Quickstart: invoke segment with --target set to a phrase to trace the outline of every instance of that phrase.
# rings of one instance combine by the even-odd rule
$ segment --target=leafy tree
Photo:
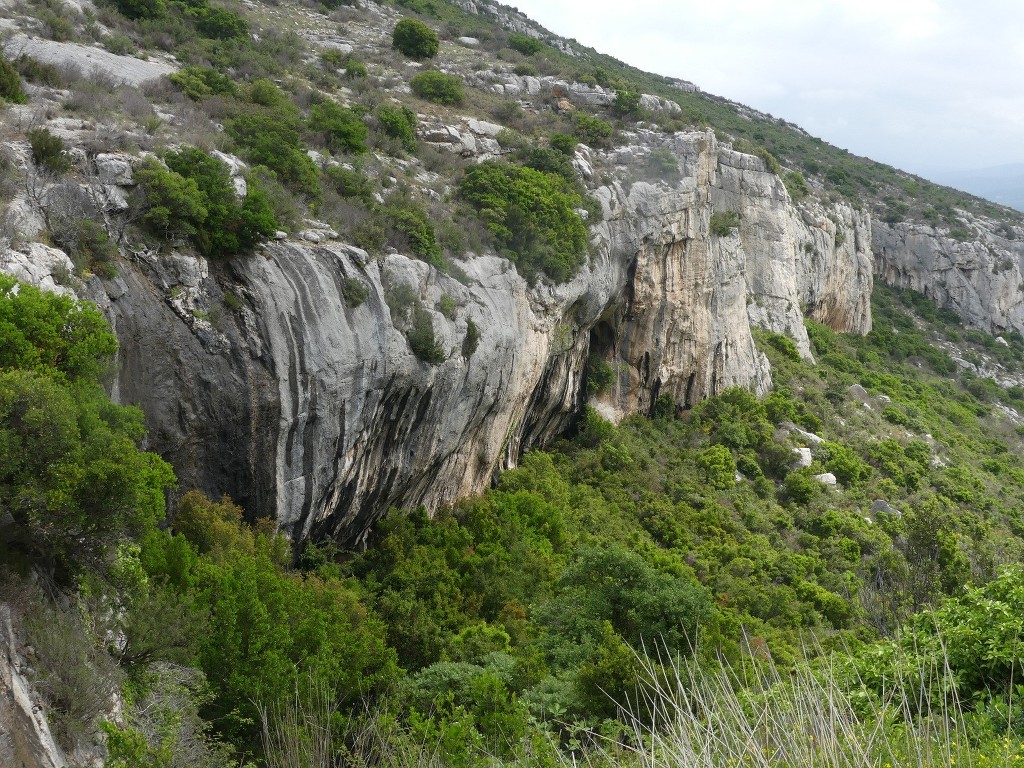
[[[98,379],[117,343],[97,311],[26,285],[17,286],[10,278],[0,278],[0,413],[0,506],[9,513],[1,522],[3,547],[17,560],[43,567],[65,579],[83,568],[105,568],[121,537],[137,535],[163,517],[164,489],[174,482],[170,467],[155,455],[138,450],[137,444],[143,434],[140,411],[111,404],[99,386]]]
[[[613,109],[615,113],[621,116],[629,116],[636,115],[640,110],[641,101],[639,92],[627,88],[617,89],[613,105]]]
[[[376,111],[376,117],[381,130],[384,134],[397,139],[401,142],[403,148],[408,152],[415,152],[417,146],[416,141],[415,129],[417,122],[415,113],[404,105],[381,104]]]
[[[486,161],[470,169],[460,184],[459,195],[475,207],[510,259],[516,262],[524,274],[530,277],[542,272],[558,282],[568,280],[581,265],[586,251],[587,229],[576,209],[583,203],[579,194],[560,177],[525,167]]]
[[[354,110],[340,105],[329,99],[316,104],[311,108],[310,125],[311,130],[322,135],[328,150],[334,153],[341,152],[358,154],[367,152],[366,141],[369,131],[361,116]]]
[[[395,26],[392,35],[392,46],[408,57],[419,60],[433,58],[439,50],[440,41],[437,33],[421,21],[411,18],[402,18]]]
[[[135,194],[141,201],[142,211],[141,222],[156,234],[167,238],[178,237],[190,237],[198,233],[198,225],[207,217],[207,210],[203,203],[202,195],[195,180],[186,178],[167,168],[155,158],[147,158],[136,170],[134,176],[137,184]]]
[[[461,78],[456,75],[451,75],[435,70],[427,70],[414,76],[409,83],[413,92],[420,97],[443,105],[454,106],[462,104],[464,100],[463,83]]]
[[[511,33],[508,38],[508,43],[509,47],[525,55],[531,55],[539,52],[544,48],[544,44],[538,39],[522,33]]]
[[[0,54],[0,99],[11,103],[20,104],[27,103],[27,96],[25,93],[18,70],[13,64]]]
[[[176,152],[168,153],[165,159],[169,168],[187,180],[195,183],[205,215],[195,226],[194,238],[199,249],[205,255],[213,257],[225,257],[250,249],[264,236],[272,234],[276,227],[272,210],[257,180],[250,178],[245,199],[239,204],[226,164],[197,148],[183,148]]]

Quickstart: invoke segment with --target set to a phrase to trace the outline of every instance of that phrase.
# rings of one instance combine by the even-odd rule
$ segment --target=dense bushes
[[[313,131],[321,135],[328,150],[333,153],[342,152],[356,154],[367,152],[366,142],[369,134],[368,128],[358,113],[354,110],[340,105],[329,99],[314,105],[310,111],[310,126]]]
[[[460,77],[443,73],[437,70],[428,70],[415,75],[410,82],[410,86],[415,94],[423,98],[443,105],[454,106],[462,104],[464,100],[463,84]]]
[[[415,131],[417,121],[415,113],[407,107],[403,105],[382,104],[377,108],[375,115],[382,133],[399,141],[403,149],[408,152],[415,152],[417,146]]]
[[[276,227],[271,207],[255,179],[250,179],[246,196],[241,202],[237,198],[227,167],[220,161],[195,148],[184,148],[166,155],[167,167],[152,159],[143,163],[136,173],[137,191],[142,211],[141,222],[152,232],[165,238],[180,237],[192,238],[200,252],[214,258],[226,257],[252,248],[262,237],[273,233]]]
[[[515,165],[487,162],[471,168],[460,183],[459,195],[478,210],[481,217],[504,251],[526,276],[533,278],[542,273],[560,283],[574,275],[583,262],[586,252],[587,228],[576,210],[583,202],[579,194],[559,176]]]
[[[23,104],[27,102],[27,97],[24,91],[19,73],[15,66],[0,54],[0,100],[18,104]]]
[[[85,568],[106,569],[122,537],[137,533],[163,516],[163,492],[173,479],[169,466],[153,454],[140,452],[136,445],[142,435],[141,412],[109,403],[98,382],[117,344],[98,311],[25,285],[17,286],[11,278],[0,278],[0,504],[8,515],[0,524],[0,546],[5,562],[40,567],[65,579]]]
[[[436,32],[419,20],[411,18],[403,18],[395,25],[392,35],[392,46],[408,57],[416,59],[426,59],[433,58],[438,52],[440,42]]]

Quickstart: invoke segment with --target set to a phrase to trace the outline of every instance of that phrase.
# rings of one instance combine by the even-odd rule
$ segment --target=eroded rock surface
[[[587,169],[613,169],[615,179],[596,190],[603,214],[592,226],[594,254],[573,280],[561,285],[528,284],[511,263],[495,256],[470,256],[458,262],[462,282],[399,253],[377,258],[331,237],[309,238],[307,230],[269,243],[217,270],[187,252],[137,253],[113,281],[90,280],[83,293],[103,307],[121,341],[120,374],[112,392],[123,402],[142,404],[149,429],[149,446],[173,462],[183,488],[198,487],[211,495],[229,494],[254,514],[272,514],[294,538],[326,535],[357,542],[391,505],[435,508],[486,487],[497,469],[514,465],[522,452],[564,433],[587,402],[587,365],[600,357],[615,371],[613,386],[590,401],[611,420],[649,410],[662,394],[684,408],[735,384],[763,392],[770,384],[769,366],[752,339],[756,325],[789,334],[808,355],[802,310],[842,331],[866,332],[870,327],[869,223],[847,208],[792,203],[784,186],[760,159],[720,147],[710,131],[674,135],[639,131],[629,145],[600,154],[581,146],[575,160]],[[436,366],[415,356],[405,335],[417,305],[429,318],[444,359]],[[650,175],[647,160],[655,150],[675,156],[678,171],[662,179]],[[739,227],[723,235],[712,232],[712,214],[727,210],[739,213]],[[131,180],[130,169],[112,169],[103,181]],[[45,267],[26,274],[45,285]],[[7,258],[10,265],[32,260],[24,253]],[[362,302],[351,298],[354,285],[366,294]]]

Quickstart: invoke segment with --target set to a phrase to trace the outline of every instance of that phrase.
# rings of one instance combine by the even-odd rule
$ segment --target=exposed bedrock
[[[530,286],[507,261],[494,256],[469,257],[458,264],[468,278],[462,282],[398,253],[376,258],[330,238],[271,242],[211,274],[203,260],[178,253],[136,258],[114,281],[91,281],[88,294],[104,307],[123,345],[114,396],[145,410],[151,446],[174,463],[182,488],[197,487],[212,495],[229,494],[254,513],[274,515],[293,537],[331,535],[355,543],[392,504],[434,508],[487,487],[497,469],[514,465],[522,452],[564,433],[587,400],[587,365],[593,354],[612,365],[615,383],[591,403],[612,420],[648,410],[661,394],[686,407],[733,384],[764,391],[770,384],[769,366],[753,342],[752,326],[790,334],[808,356],[803,312],[839,330],[865,333],[870,327],[870,222],[849,208],[792,203],[783,183],[757,158],[717,146],[713,133],[639,134],[629,147],[588,158],[618,179],[637,178],[645,154],[658,147],[674,152],[680,172],[670,181],[615,181],[597,189],[604,220],[593,224],[593,254],[587,266],[568,284]],[[418,307],[428,315],[445,360],[436,366],[415,356],[405,335]],[[721,235],[710,232],[715,211],[738,212],[739,228]],[[350,300],[354,281],[366,290],[365,302]]]

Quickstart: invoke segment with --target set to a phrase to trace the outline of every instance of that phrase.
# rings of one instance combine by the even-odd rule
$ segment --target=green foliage
[[[415,129],[417,122],[415,113],[407,107],[403,105],[381,104],[377,109],[375,115],[381,131],[386,135],[399,140],[404,150],[408,152],[415,152],[417,147]]]
[[[783,180],[792,200],[798,202],[806,198],[810,193],[810,188],[802,174],[798,171],[789,171],[784,175]]]
[[[245,200],[238,202],[227,167],[217,159],[196,148],[184,148],[166,155],[167,168],[154,159],[147,159],[136,172],[137,192],[142,198],[144,210],[141,222],[155,234],[165,237],[190,237],[203,254],[215,258],[223,258],[251,249],[261,237],[274,233],[276,225],[270,204],[256,180],[251,178]]]
[[[438,52],[440,43],[437,33],[421,21],[411,18],[404,18],[395,24],[392,35],[392,46],[406,56],[419,60],[433,58]]]
[[[196,148],[184,148],[166,155],[165,160],[170,170],[188,181],[194,182],[205,216],[195,221],[193,237],[199,250],[205,255],[215,258],[222,258],[250,250],[262,237],[272,234],[276,228],[274,216],[269,203],[255,178],[248,180],[246,197],[241,202],[237,199],[227,166],[217,159]]]
[[[197,233],[197,223],[204,221],[207,214],[197,183],[170,170],[154,158],[146,158],[135,171],[136,195],[141,198],[144,211],[140,222],[155,234],[168,238],[177,237],[189,237]]]
[[[738,229],[740,220],[739,215],[736,211],[714,211],[711,216],[709,230],[711,234],[720,237],[727,237]]]
[[[508,47],[528,56],[539,52],[544,49],[544,44],[538,39],[522,33],[511,33],[508,38]]]
[[[583,203],[577,192],[558,176],[529,168],[494,162],[485,162],[470,169],[460,184],[459,195],[476,209],[509,258],[530,278],[541,272],[559,283],[569,279],[581,266],[586,251],[587,229],[576,209]]]
[[[603,357],[595,352],[591,352],[587,362],[587,391],[591,396],[605,392],[615,383],[615,371],[612,365],[606,361]]]
[[[208,38],[219,40],[229,40],[246,37],[249,33],[249,26],[247,21],[237,13],[228,9],[205,6],[197,8],[190,8],[188,12],[196,19],[196,27],[200,34]]]
[[[196,102],[210,96],[217,95],[236,96],[238,91],[235,82],[229,77],[212,68],[197,66],[187,66],[168,75],[168,79],[187,96]]]
[[[552,149],[563,154],[571,157],[574,153],[577,142],[575,138],[569,134],[559,133],[555,133],[549,137],[549,143]]]
[[[271,104],[260,104],[269,99],[261,92],[254,89],[253,98],[257,106],[241,112],[227,122],[226,132],[234,141],[245,158],[254,164],[266,166],[287,186],[315,201],[321,194],[318,169],[306,153],[302,138],[301,123],[290,104],[285,105],[271,93]]]
[[[415,75],[410,81],[410,87],[415,94],[426,100],[449,106],[461,105],[465,98],[462,79],[456,75],[446,74],[437,70],[426,70]]]
[[[84,567],[105,568],[120,538],[137,533],[163,516],[163,490],[174,481],[169,466],[153,454],[140,452],[136,444],[142,438],[141,412],[111,404],[97,382],[117,344],[98,311],[62,297],[18,284],[8,278],[0,278],[0,504],[8,513],[1,538],[10,557],[53,571],[64,579]]]
[[[479,328],[471,318],[467,318],[467,326],[466,335],[463,342],[462,351],[462,355],[467,358],[471,357],[478,347],[481,334]]]
[[[612,125],[601,118],[580,112],[575,112],[572,117],[574,134],[579,141],[592,147],[599,148],[610,146],[610,141],[613,131]]]
[[[356,198],[368,206],[372,201],[372,185],[368,177],[362,172],[339,165],[333,165],[324,170],[325,179],[330,187],[342,198]]]
[[[25,104],[28,100],[23,88],[20,75],[15,65],[0,54],[0,100],[16,104]]]
[[[174,519],[175,533],[156,532],[147,540],[142,557],[151,578],[165,578],[210,615],[206,630],[197,640],[200,664],[216,695],[203,712],[218,724],[218,730],[248,751],[259,747],[256,704],[275,705],[294,695],[297,671],[303,671],[331,691],[339,702],[354,703],[362,696],[391,682],[396,674],[393,653],[384,647],[382,626],[368,614],[353,591],[341,580],[289,573],[281,564],[287,559],[287,545],[268,520],[252,528],[241,522],[241,511],[227,500],[211,502],[194,493],[184,501]]]
[[[365,302],[369,295],[369,291],[361,281],[354,277],[347,277],[343,279],[342,288],[342,294],[348,307],[356,308]]]
[[[628,88],[616,89],[615,98],[612,107],[614,112],[618,115],[624,117],[631,116],[635,116],[639,113],[641,104],[639,92]]]
[[[65,150],[63,140],[58,136],[53,134],[46,128],[29,129],[26,135],[29,140],[31,153],[33,161],[37,167],[43,168],[53,173],[61,174],[67,172],[71,166],[71,159]]]
[[[355,154],[365,153],[367,149],[365,142],[369,134],[369,130],[362,118],[357,112],[328,99],[314,105],[310,112],[310,129],[323,136],[325,144],[330,152],[335,153],[341,152]]]
[[[436,338],[432,318],[429,312],[421,306],[414,308],[412,324],[406,335],[410,348],[417,358],[432,365],[438,365],[444,362],[447,357],[447,353]]]
[[[128,18],[134,20],[146,20],[163,18],[167,13],[167,6],[164,0],[114,0],[114,4],[118,11]]]
[[[711,487],[721,490],[725,490],[734,486],[737,469],[736,462],[730,450],[723,445],[711,445],[697,456],[697,466],[705,476],[708,483]]]

